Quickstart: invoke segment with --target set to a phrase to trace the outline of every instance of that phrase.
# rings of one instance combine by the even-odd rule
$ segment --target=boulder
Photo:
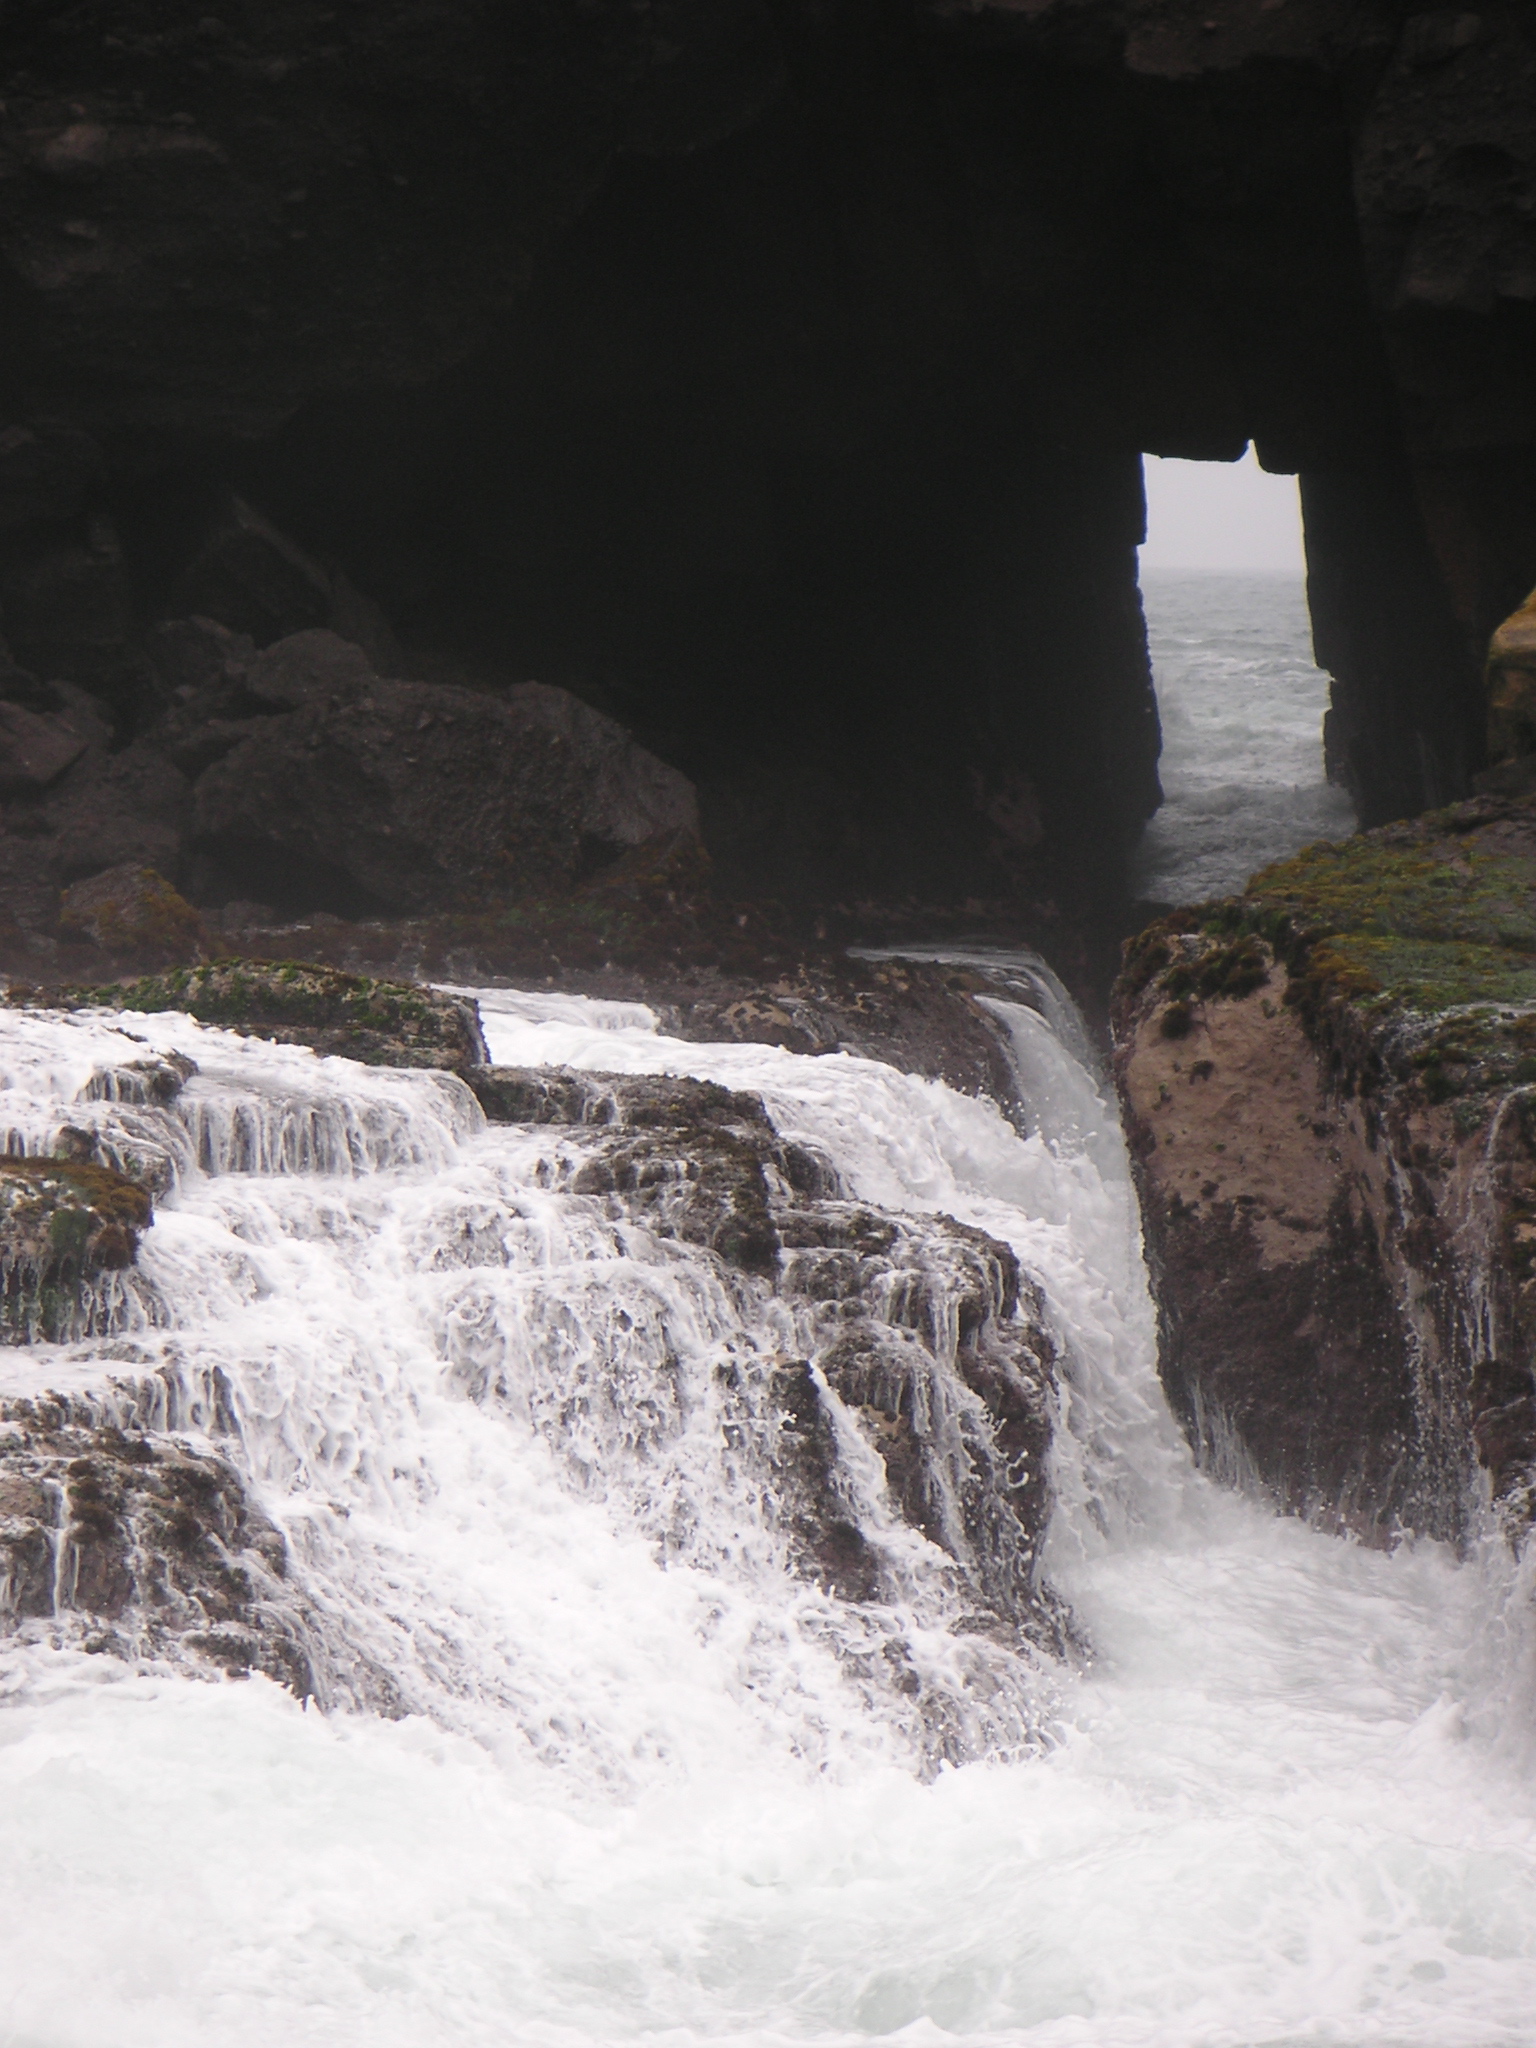
[[[235,633],[212,618],[196,617],[164,620],[151,627],[145,637],[145,651],[162,703],[173,704],[195,699],[202,703],[223,687],[235,687],[245,662],[255,655],[255,641],[247,634]]]
[[[101,746],[90,748],[47,794],[34,823],[54,835],[54,862],[60,879],[66,882],[125,864],[152,866],[176,879],[180,876],[184,843],[192,809],[190,784],[182,771],[152,742],[141,739],[114,755]]]
[[[198,914],[154,868],[127,862],[67,888],[61,900],[60,927],[67,936],[84,936],[107,952],[161,963],[180,962],[200,954],[206,947],[206,934]]]
[[[400,674],[404,664],[399,644],[379,607],[355,588],[343,571],[325,569],[238,495],[230,493],[220,503],[172,589],[172,609],[212,620],[260,646],[310,628],[329,628],[359,647],[382,673]]]
[[[36,792],[49,786],[84,753],[89,740],[70,720],[57,714],[35,712],[18,703],[0,700],[0,795]]]
[[[1502,622],[1491,638],[1485,672],[1488,709],[1488,755],[1492,764],[1536,758],[1536,591],[1531,592],[1522,606]]]
[[[1285,1507],[1386,1539],[1402,1527],[1454,1538],[1481,1483],[1518,1527],[1536,1508],[1536,870],[1536,801],[1488,797],[1339,843],[1323,843],[1254,877],[1244,897],[1173,913],[1131,943],[1115,996],[1116,1061],[1159,1311],[1163,1384],[1202,1461],[1230,1479],[1260,1486]]]
[[[643,750],[621,726],[562,690],[531,684],[498,695],[457,686],[380,680],[357,650],[328,632],[308,630],[263,651],[241,673],[242,698],[220,697],[220,715],[199,724],[190,705],[161,738],[179,761],[207,760],[196,782],[194,828],[199,849],[226,879],[225,893],[343,912],[413,912],[566,889],[656,834],[697,827],[697,798],[686,778]],[[228,715],[246,708],[266,713],[246,720]]]

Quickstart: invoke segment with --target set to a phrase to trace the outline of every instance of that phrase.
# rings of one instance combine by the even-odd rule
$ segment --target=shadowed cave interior
[[[1229,7],[1212,28],[1176,7],[738,6],[711,16],[682,4],[578,34],[570,10],[513,31],[474,7],[426,9],[446,38],[420,78],[404,12],[236,18],[215,38],[162,10],[141,72],[131,30],[102,58],[63,48],[27,16],[31,64],[9,100],[20,169],[9,185],[9,412],[89,434],[102,457],[63,515],[11,526],[3,624],[17,659],[79,680],[113,703],[122,742],[159,711],[138,650],[148,626],[188,610],[186,572],[232,490],[383,610],[413,677],[564,685],[698,783],[704,840],[729,888],[786,897],[1048,898],[1084,916],[1114,915],[1137,834],[1158,803],[1158,730],[1136,579],[1143,452],[1232,461],[1252,439],[1266,468],[1300,474],[1317,657],[1333,673],[1333,762],[1367,826],[1464,793],[1482,758],[1479,650],[1522,594],[1532,566],[1531,314],[1498,236],[1530,232],[1526,163],[1491,82],[1532,59],[1520,11],[1488,9],[1477,36],[1442,46],[1392,6],[1363,10],[1351,36]],[[217,157],[167,194],[115,140],[61,177],[61,134],[150,116],[138,76]],[[50,550],[109,556],[118,621],[75,648],[48,609]],[[236,874],[193,860],[186,886],[356,912],[321,874]],[[1436,258],[1435,220],[1480,220],[1487,276]],[[253,63],[290,64],[256,122]],[[72,255],[47,273],[36,251],[52,233]]]

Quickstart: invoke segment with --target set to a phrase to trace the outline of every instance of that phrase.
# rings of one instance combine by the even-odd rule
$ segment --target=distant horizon
[[[1272,476],[1261,469],[1251,447],[1238,462],[1222,463],[1144,456],[1143,461],[1147,514],[1147,538],[1139,550],[1142,572],[1269,574],[1304,578],[1305,562],[1298,486],[1295,476]]]

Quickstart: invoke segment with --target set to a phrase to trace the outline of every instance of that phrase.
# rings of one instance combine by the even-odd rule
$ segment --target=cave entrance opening
[[[1251,448],[1235,463],[1144,457],[1146,530],[1138,569],[1163,740],[1160,771],[1165,801],[1146,827],[1133,858],[1133,888],[1148,902],[1185,903],[1240,890],[1253,871],[1319,838],[1343,836],[1355,828],[1355,813],[1347,793],[1329,781],[1323,740],[1330,679],[1314,662],[1307,598],[1301,510],[1296,478],[1265,473]]]

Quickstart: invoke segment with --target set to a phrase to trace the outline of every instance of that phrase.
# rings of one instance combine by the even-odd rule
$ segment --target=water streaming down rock
[[[1523,2042],[1536,1976],[1536,1821],[1521,1778],[1523,1594],[1501,1554],[1367,1553],[1219,1493],[1194,1474],[1159,1397],[1128,1180],[1095,1080],[1045,1028],[1040,990],[1027,1016],[995,996],[1029,1079],[1022,1133],[993,1106],[859,1059],[666,1041],[641,1007],[485,994],[491,1052],[576,1108],[566,1121],[492,1127],[456,1078],[364,1069],[162,1018],[7,1018],[8,1127],[35,1152],[69,1141],[160,1162],[159,1201],[116,1338],[6,1354],[3,1385],[39,1489],[120,1485],[98,1508],[128,1569],[158,1543],[177,1569],[77,1630],[68,1603],[37,1597],[6,1648],[0,1782],[9,1846],[0,1881],[8,2030],[17,2043],[518,2042],[846,2043],[904,2027],[923,2043]],[[1042,1560],[1008,1552],[966,1506],[986,1366],[1054,1395],[1053,1516]],[[771,1276],[687,1236],[713,1230],[706,1137],[717,1128],[754,1158],[784,1253]],[[212,1659],[366,1711],[307,1716],[280,1686],[194,1683]],[[102,1077],[176,1053],[197,1062],[171,1101]],[[1079,1669],[1039,1595],[1044,1577],[1068,1598],[1094,1655]],[[648,1127],[701,1170],[648,1179],[636,1146]],[[911,1506],[875,1454],[916,1448]],[[669,1074],[714,1084],[702,1136],[699,1095],[640,1083]],[[112,1476],[135,1438],[150,1445],[137,1487]],[[858,1335],[844,1371],[822,1318]],[[934,1411],[925,1433],[898,1426],[919,1393]],[[148,1526],[181,1511],[179,1551]],[[2,1529],[38,1516],[8,1493]],[[769,1122],[718,1099],[747,1089]]]
[[[1040,1297],[1006,1246],[959,1222],[891,1214],[852,1198],[823,1154],[780,1142],[756,1099],[691,1081],[614,1081],[589,1089],[491,1069],[476,1085],[511,1129],[488,1128],[468,1087],[445,1074],[381,1072],[180,1026],[197,1053],[142,1054],[111,1024],[29,1017],[16,1034],[14,1132],[38,1151],[66,1142],[118,1163],[152,1166],[169,1199],[131,1283],[98,1321],[135,1339],[104,1358],[78,1348],[57,1363],[84,1387],[53,1392],[54,1359],[29,1358],[30,1406],[12,1404],[13,1460],[33,1484],[60,1459],[94,1460],[91,1481],[35,1501],[15,1545],[115,1560],[83,1581],[110,1591],[77,1598],[73,1563],[56,1602],[16,1598],[31,1634],[139,1655],[192,1652],[284,1674],[321,1701],[459,1717],[466,1700],[500,1704],[540,1751],[606,1750],[598,1722],[576,1724],[520,1691],[521,1650],[474,1597],[446,1587],[402,1603],[397,1564],[357,1538],[352,1521],[366,1505],[387,1523],[440,1513],[442,1483],[419,1413],[428,1389],[494,1419],[479,1455],[515,1462],[539,1441],[563,1483],[618,1517],[660,1559],[735,1586],[758,1610],[740,1684],[777,1690],[775,1643],[818,1667],[796,1744],[818,1754],[833,1746],[817,1687],[845,1688],[919,1767],[1025,1748],[1037,1739],[1069,1623],[1039,1571],[1056,1360]],[[249,1587],[209,1603],[189,1580],[172,1601],[136,1488],[111,1477],[114,1459],[143,1478],[164,1434],[193,1428],[261,1498],[290,1539],[276,1586],[270,1561],[193,1515],[184,1546],[209,1545]],[[490,1631],[482,1656],[455,1650],[453,1627]],[[299,1315],[288,1314],[282,1263],[307,1283]]]

